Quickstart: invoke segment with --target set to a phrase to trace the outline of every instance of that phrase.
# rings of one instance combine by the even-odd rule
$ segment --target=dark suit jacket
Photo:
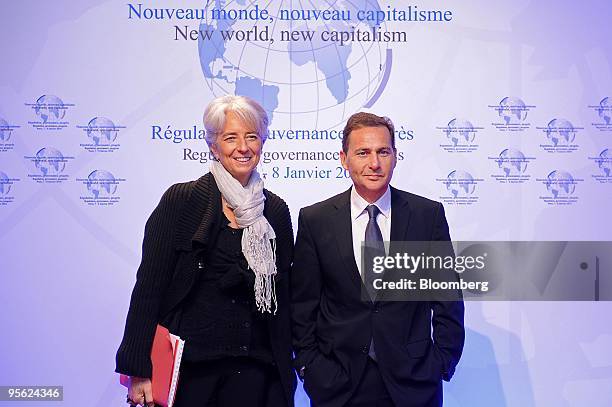
[[[169,327],[181,304],[193,286],[199,270],[198,264],[215,238],[213,231],[219,229],[214,226],[219,218],[218,213],[221,209],[221,195],[213,176],[209,173],[194,181],[173,185],[166,192],[147,222],[144,235],[142,259],[137,275],[137,280],[133,290],[123,338],[116,356],[116,372],[138,377],[151,377],[150,351],[156,326],[159,322]],[[293,252],[293,234],[288,207],[282,199],[264,189],[265,198],[264,215],[276,232],[277,273],[275,280],[278,309],[274,317],[270,318],[269,331],[274,359],[278,369],[283,387],[282,391],[271,394],[270,406],[292,405],[296,383],[295,374],[291,365],[291,342],[289,300],[289,282],[288,278]]]
[[[442,379],[450,380],[461,354],[464,341],[463,302],[361,301],[362,281],[354,258],[350,209],[350,190],[300,211],[291,280],[293,335],[296,369],[305,366],[304,387],[316,407],[334,407],[344,405],[357,387],[367,361],[369,345],[373,336],[379,368],[391,397],[397,406],[406,407],[440,406],[442,402]],[[391,241],[450,241],[448,226],[442,204],[391,187]]]

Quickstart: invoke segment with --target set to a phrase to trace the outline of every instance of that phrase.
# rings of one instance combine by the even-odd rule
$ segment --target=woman
[[[132,296],[123,339],[117,354],[117,372],[131,376],[127,402],[152,406],[150,351],[157,323],[161,323],[186,340],[175,406],[292,406],[295,387],[295,377],[291,367],[288,273],[292,261],[293,235],[289,211],[283,200],[265,189],[256,169],[267,134],[268,118],[262,107],[246,96],[226,96],[213,100],[204,112],[206,140],[215,159],[211,164],[211,172],[194,181],[174,185],[168,189],[146,223],[142,258]]]

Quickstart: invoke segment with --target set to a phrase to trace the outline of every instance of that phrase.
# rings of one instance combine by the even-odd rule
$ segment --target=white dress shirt
[[[354,257],[361,275],[361,270],[362,266],[361,262],[362,244],[365,239],[365,232],[369,220],[369,216],[366,209],[370,204],[356,192],[354,186],[351,190],[350,202],[351,206],[351,211],[352,233]],[[377,206],[380,211],[376,220],[382,234],[383,240],[387,242],[390,241],[391,217],[391,196],[390,187],[387,187],[385,193],[373,204]]]

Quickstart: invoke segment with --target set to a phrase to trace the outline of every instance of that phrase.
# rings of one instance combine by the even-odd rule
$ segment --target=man
[[[354,183],[351,189],[300,211],[293,269],[291,275],[293,332],[296,368],[315,407],[364,406],[428,407],[442,406],[442,380],[450,380],[462,351],[464,339],[463,302],[403,301],[380,301],[371,293],[372,267],[362,265],[362,245],[384,247],[381,241],[450,241],[449,231],[442,204],[388,186],[397,161],[393,125],[388,118],[366,113],[358,113],[350,117],[343,132],[341,161]]]

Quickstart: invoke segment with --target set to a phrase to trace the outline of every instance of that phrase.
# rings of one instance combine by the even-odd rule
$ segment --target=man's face
[[[396,163],[396,152],[393,148],[391,136],[388,129],[382,126],[378,127],[365,127],[354,130],[350,133],[348,148],[348,152],[341,151],[340,156],[343,167],[348,171],[358,193],[365,198],[365,196],[379,198],[386,190],[390,182]]]

